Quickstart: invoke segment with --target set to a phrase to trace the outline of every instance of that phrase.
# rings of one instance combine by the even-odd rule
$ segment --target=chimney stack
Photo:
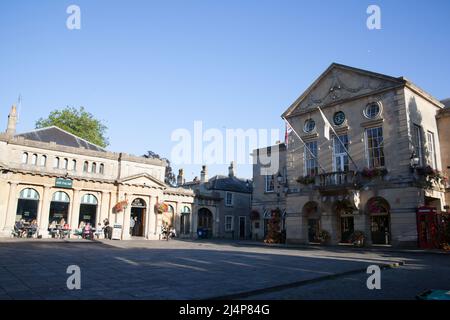
[[[7,125],[6,134],[10,136],[14,136],[16,132],[17,116],[17,112],[16,107],[17,106],[13,105],[10,112],[8,116],[8,121]]]
[[[178,175],[177,178],[177,185],[179,186],[183,185],[184,181],[184,177],[183,176],[184,174],[183,169],[179,169]]]
[[[229,169],[228,167],[229,171],[229,177],[234,177],[235,175],[234,166],[234,162],[233,160],[230,164]]]
[[[208,182],[207,169],[206,165],[203,165],[202,168],[200,175],[200,179],[201,183],[205,183]]]

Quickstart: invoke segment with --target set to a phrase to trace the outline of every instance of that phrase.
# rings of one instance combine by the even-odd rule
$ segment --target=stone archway
[[[197,226],[197,230],[203,230],[203,232],[205,232],[206,237],[210,238],[213,237],[213,215],[211,211],[209,209],[205,208],[201,208],[198,212]]]
[[[389,202],[385,199],[381,197],[372,197],[367,201],[366,208],[366,212],[369,217],[371,240],[372,244],[376,244],[389,245],[391,242],[391,227],[390,210],[390,206]]]

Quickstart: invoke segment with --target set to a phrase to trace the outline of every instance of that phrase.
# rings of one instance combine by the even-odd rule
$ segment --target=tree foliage
[[[152,151],[147,151],[147,153],[143,155],[143,157],[148,158],[159,159],[164,161],[168,164],[166,165],[165,178],[165,183],[169,184],[171,186],[175,186],[176,184],[176,176],[173,172],[170,161],[166,158],[163,158],[158,154]]]
[[[63,109],[52,111],[47,118],[41,118],[35,123],[36,129],[48,127],[52,126],[56,126],[101,147],[105,147],[109,145],[109,142],[106,133],[107,127],[99,120],[95,119],[93,115],[85,110],[83,106],[78,109],[73,107],[67,107]]]

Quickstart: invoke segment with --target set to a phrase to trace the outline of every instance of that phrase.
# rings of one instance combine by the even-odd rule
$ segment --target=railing
[[[322,188],[325,187],[330,187],[349,186],[354,185],[355,181],[355,177],[356,175],[354,171],[341,171],[339,172],[333,172],[321,174],[317,175],[316,178],[315,185]]]

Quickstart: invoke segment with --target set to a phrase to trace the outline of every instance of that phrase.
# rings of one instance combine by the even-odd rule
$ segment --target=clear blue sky
[[[394,76],[405,76],[440,100],[450,96],[450,1],[262,1],[258,0],[222,1],[123,1],[85,0],[59,1],[0,1],[0,124],[3,131],[9,109],[21,92],[23,100],[18,131],[29,131],[39,117],[45,116],[53,109],[66,106],[83,106],[109,126],[110,149],[139,155],[150,149],[168,157],[174,144],[170,140],[171,132],[178,128],[192,129],[194,120],[203,120],[205,128],[279,128],[284,131],[280,115],[330,63],[337,62]],[[381,7],[382,29],[369,31],[366,26],[368,4],[376,4]],[[81,30],[66,29],[67,8],[71,3],[81,7]],[[185,166],[189,178],[199,174],[200,166]],[[210,174],[227,173],[227,165],[210,167]],[[237,168],[240,176],[251,177],[251,170],[249,166]]]

